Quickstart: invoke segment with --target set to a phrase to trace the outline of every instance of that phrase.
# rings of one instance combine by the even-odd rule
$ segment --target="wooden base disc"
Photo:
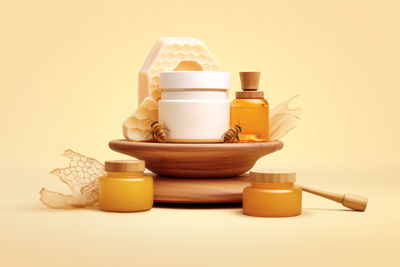
[[[242,202],[242,192],[245,187],[250,185],[248,179],[248,175],[244,175],[228,178],[193,179],[177,178],[170,178],[153,175],[154,179],[154,201],[158,203],[182,203],[199,204],[222,203],[238,203]]]

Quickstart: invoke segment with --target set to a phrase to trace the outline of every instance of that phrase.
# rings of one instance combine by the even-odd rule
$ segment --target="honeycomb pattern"
[[[48,206],[54,208],[64,208],[68,206],[83,206],[93,204],[98,201],[98,178],[105,175],[104,165],[95,159],[87,157],[69,149],[64,152],[64,156],[68,157],[70,160],[69,166],[65,168],[59,168],[50,172],[57,176],[63,182],[68,185],[71,191],[71,195],[65,195],[44,189],[40,190],[41,197],[41,201]]]
[[[203,42],[194,38],[159,38],[158,42],[162,42],[163,44],[158,52],[157,56],[148,70],[140,70],[147,75],[148,83],[148,95],[158,101],[161,97],[161,90],[159,87],[159,76],[161,72],[177,70],[182,62],[190,62],[194,64],[187,64],[179,70],[192,70],[215,71],[219,71],[219,66],[215,59]],[[144,90],[146,89],[140,88],[138,90]]]
[[[64,152],[64,156],[68,157],[70,160],[69,167],[65,168],[59,168],[50,172],[59,177],[60,180],[68,185],[70,188],[73,196],[79,198],[81,195],[81,188],[97,180],[99,176],[105,175],[104,167],[101,163],[94,159],[84,156],[69,149]]]

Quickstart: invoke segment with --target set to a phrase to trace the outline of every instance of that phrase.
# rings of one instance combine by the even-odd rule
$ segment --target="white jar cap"
[[[231,75],[229,72],[207,71],[173,71],[169,72],[160,72],[160,81],[159,86],[163,89],[220,89],[227,90],[231,88]]]

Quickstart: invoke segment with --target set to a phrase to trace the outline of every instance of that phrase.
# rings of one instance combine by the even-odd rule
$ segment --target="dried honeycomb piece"
[[[288,132],[298,126],[300,120],[301,110],[300,108],[290,109],[289,104],[299,95],[296,95],[284,102],[276,106],[270,110],[269,125],[270,136],[270,140],[279,140],[285,136]]]
[[[47,207],[54,208],[65,208],[78,207],[82,207],[84,206],[80,200],[76,198],[75,198],[71,195],[67,195],[52,191],[42,188],[40,192],[41,197],[40,199]]]
[[[138,107],[130,117],[124,121],[123,126],[123,133],[125,137],[129,140],[134,141],[145,141],[151,139],[151,134],[150,136],[152,122],[157,121],[158,119],[158,103],[154,99],[150,97],[146,97],[142,104]]]
[[[57,176],[63,183],[67,184],[71,191],[71,195],[67,195],[59,193],[42,188],[40,192],[41,197],[40,199],[47,207],[53,208],[84,207],[82,206],[92,205],[98,202],[98,178],[106,174],[104,170],[104,165],[95,159],[87,157],[69,149],[64,152],[64,155],[70,159],[69,166],[65,168],[59,168],[50,172]]]

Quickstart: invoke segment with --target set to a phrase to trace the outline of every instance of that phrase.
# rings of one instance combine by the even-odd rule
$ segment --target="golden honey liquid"
[[[269,141],[269,106],[268,102],[264,99],[235,99],[231,104],[231,108],[230,127],[237,125],[241,125],[242,131],[239,135],[240,142],[262,142]]]
[[[263,217],[287,217],[300,215],[302,210],[302,192],[300,188],[292,183],[256,183],[252,182],[250,186],[245,188],[243,192],[243,213],[250,216]]]
[[[106,211],[117,211],[121,212],[140,211],[151,209],[153,204],[153,178],[150,176],[144,175],[143,172],[107,172],[107,175],[99,178],[99,209]]]

